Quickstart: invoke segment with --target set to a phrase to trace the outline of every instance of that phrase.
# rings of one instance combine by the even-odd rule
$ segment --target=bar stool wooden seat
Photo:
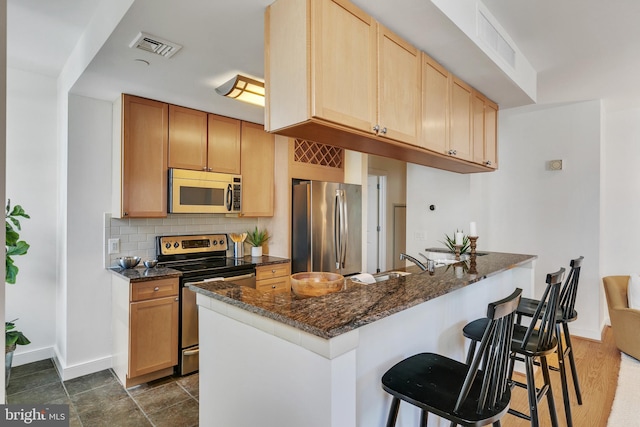
[[[562,287],[558,309],[556,313],[556,337],[558,341],[558,368],[550,367],[551,370],[560,372],[565,412],[568,427],[573,427],[572,418],[566,371],[565,358],[569,358],[572,377],[577,400],[578,404],[582,405],[582,399],[578,376],[569,332],[568,323],[575,321],[578,316],[575,306],[581,267],[584,256],[570,260],[570,271]],[[539,304],[539,300],[526,298],[522,298],[517,311],[517,321],[520,325],[522,321],[522,317],[532,317],[536,309]]]
[[[547,274],[546,281],[547,285],[543,296],[532,315],[532,320],[528,327],[516,324],[511,345],[510,377],[512,386],[518,386],[527,389],[530,413],[528,415],[514,409],[509,409],[509,413],[518,417],[530,420],[532,427],[539,427],[538,402],[546,395],[552,426],[557,427],[558,423],[550,380],[547,357],[557,351],[558,342],[555,336],[556,314],[558,308],[560,296],[560,289],[565,269],[561,269],[554,273]],[[471,340],[467,360],[473,360],[475,351],[476,343],[480,341],[483,333],[489,323],[488,319],[484,318],[468,323],[463,329],[463,335]],[[515,360],[525,362],[526,384],[515,381],[512,377]],[[538,359],[542,368],[544,383],[542,387],[536,388],[534,377],[534,363]]]
[[[509,381],[509,354],[515,322],[515,311],[520,300],[522,289],[516,289],[508,298],[488,304],[487,313],[487,326],[479,340],[480,344],[478,353],[468,365],[435,353],[421,353],[403,360],[388,370],[382,377],[382,388],[393,396],[386,426],[391,427],[395,425],[401,399],[421,409],[420,426],[426,427],[428,412],[452,421],[451,425],[478,426],[491,424],[500,426],[500,419],[508,410],[511,395]],[[480,365],[482,360],[488,361],[481,370]]]

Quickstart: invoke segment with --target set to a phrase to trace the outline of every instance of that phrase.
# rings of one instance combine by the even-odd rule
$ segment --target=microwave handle
[[[230,184],[228,184],[226,194],[226,205],[227,211],[231,211],[232,210],[233,196],[233,192],[232,185]]]

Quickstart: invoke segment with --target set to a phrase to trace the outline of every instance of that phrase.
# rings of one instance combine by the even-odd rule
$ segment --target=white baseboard
[[[602,337],[602,330],[594,330],[588,329],[576,328],[569,322],[569,328],[571,336],[575,336],[584,338],[596,341],[601,341]]]
[[[46,347],[40,349],[21,352],[22,353],[14,353],[12,364],[13,367],[48,359],[53,359],[55,365],[62,380],[65,381],[85,375],[112,368],[112,357],[108,356],[90,361],[81,363],[75,365],[69,366],[64,365],[60,356],[54,347]]]
[[[54,362],[63,381],[65,381],[104,370],[112,368],[112,357],[109,356],[70,366],[67,366],[62,363],[59,355],[56,350],[54,357],[53,355]]]
[[[13,367],[18,366],[42,360],[49,359],[54,357],[54,352],[53,347],[47,347],[39,349],[33,350],[29,350],[22,352],[18,353],[14,353],[12,364]]]

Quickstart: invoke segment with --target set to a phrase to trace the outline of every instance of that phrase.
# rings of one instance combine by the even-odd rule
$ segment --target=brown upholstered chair
[[[628,287],[629,276],[608,276],[603,278],[605,292],[611,324],[613,330],[615,342],[619,350],[635,358],[640,360],[640,310],[632,309],[628,307],[627,287]]]

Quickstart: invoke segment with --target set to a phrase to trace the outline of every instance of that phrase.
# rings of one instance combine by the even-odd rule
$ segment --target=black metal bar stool
[[[382,388],[393,396],[386,427],[394,427],[401,399],[421,409],[420,426],[426,427],[429,412],[452,421],[452,425],[481,426],[489,424],[500,426],[500,419],[508,410],[511,395],[509,381],[509,355],[515,322],[515,311],[519,303],[522,290],[517,288],[508,298],[488,304],[487,313],[487,326],[479,340],[480,344],[478,353],[468,365],[437,354],[429,353],[417,354],[398,363],[387,371],[382,378]],[[489,361],[480,369],[481,360]]]
[[[578,404],[582,405],[582,399],[576,366],[569,332],[568,323],[577,320],[578,314],[575,309],[575,305],[580,274],[581,266],[584,256],[579,257],[570,261],[570,271],[562,287],[560,298],[559,307],[556,313],[556,336],[558,343],[558,348],[557,352],[559,368],[550,367],[551,370],[556,370],[560,372],[565,412],[568,427],[573,427],[572,418],[566,371],[565,359],[568,355],[576,395]],[[528,317],[532,317],[539,303],[536,299],[522,298],[517,311],[517,323],[521,323],[522,316]]]
[[[516,324],[511,345],[510,369],[511,385],[526,388],[528,393],[529,411],[528,415],[514,409],[509,409],[509,413],[518,417],[530,420],[533,427],[539,426],[538,403],[545,395],[548,403],[552,426],[557,427],[558,423],[550,380],[547,357],[557,351],[558,342],[554,333],[556,322],[555,320],[560,298],[560,290],[565,269],[561,269],[554,273],[547,274],[546,280],[547,284],[543,296],[532,315],[531,321],[528,327]],[[471,340],[467,361],[474,358],[476,343],[479,342],[489,322],[485,317],[469,323],[463,328],[463,335]],[[515,360],[525,362],[526,384],[515,381],[512,377]],[[536,389],[534,374],[534,360],[539,360],[542,368],[544,383],[542,387]]]

